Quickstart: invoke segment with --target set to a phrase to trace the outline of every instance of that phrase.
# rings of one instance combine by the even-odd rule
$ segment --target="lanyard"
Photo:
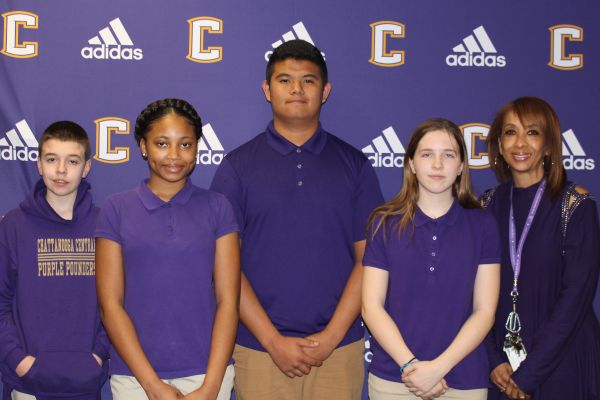
[[[524,243],[528,234],[542,197],[546,186],[546,179],[543,179],[538,188],[531,206],[517,247],[516,238],[516,229],[513,208],[513,197],[514,183],[511,187],[510,196],[509,238],[510,258],[514,274],[513,287],[511,293],[514,302],[518,294],[517,285],[521,267],[521,259]]]
[[[504,343],[504,349],[514,371],[526,357],[526,351],[522,340],[519,334],[522,328],[519,316],[517,312],[516,306],[518,295],[518,280],[521,268],[521,258],[523,247],[544,192],[547,180],[543,179],[538,188],[528,214],[523,231],[519,240],[518,247],[516,241],[516,227],[513,208],[513,199],[514,183],[511,187],[510,194],[509,238],[510,258],[514,274],[513,285],[511,292],[513,307],[507,318],[505,325],[507,332]]]

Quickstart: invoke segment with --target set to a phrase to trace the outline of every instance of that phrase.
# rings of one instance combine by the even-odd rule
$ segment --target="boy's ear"
[[[262,89],[266,99],[269,103],[271,102],[270,89],[269,81],[268,83],[265,79],[264,81],[263,79],[262,85]]]
[[[327,100],[329,96],[332,89],[331,83],[329,82],[327,82],[324,86],[323,90],[323,94],[322,103],[325,103]]]
[[[86,178],[88,175],[90,171],[91,167],[91,159],[89,159],[85,161],[82,177],[82,178]]]
[[[42,176],[42,169],[40,156],[38,156],[38,158],[36,162],[37,167],[39,175]]]

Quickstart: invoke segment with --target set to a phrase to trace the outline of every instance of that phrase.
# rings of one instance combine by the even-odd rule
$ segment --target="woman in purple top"
[[[484,205],[497,217],[502,241],[502,256],[500,298],[494,326],[485,342],[490,361],[490,377],[495,386],[489,393],[489,399],[600,399],[600,329],[592,306],[600,269],[600,237],[596,204],[585,189],[567,181],[562,161],[562,138],[558,117],[549,104],[539,98],[523,97],[510,102],[499,111],[491,127],[487,140],[492,168],[501,184],[482,195]]]
[[[481,343],[492,325],[498,297],[500,252],[497,228],[493,217],[481,209],[471,189],[464,142],[459,127],[446,119],[431,119],[418,126],[410,139],[405,160],[404,178],[401,192],[389,202],[375,209],[368,224],[369,238],[364,258],[363,297],[363,317],[372,335],[373,358],[369,376],[369,393],[372,400],[421,398],[486,399],[488,380],[486,374],[487,357]]]
[[[135,135],[150,171],[150,177],[135,189],[111,196],[102,208],[96,231],[97,243],[97,289],[102,319],[114,347],[111,353],[111,387],[114,400],[161,399],[230,399],[233,382],[233,369],[230,363],[238,321],[240,284],[238,230],[231,206],[223,195],[192,186],[189,176],[196,164],[197,148],[202,129],[200,117],[189,103],[178,99],[163,99],[152,103],[143,110],[136,120]]]

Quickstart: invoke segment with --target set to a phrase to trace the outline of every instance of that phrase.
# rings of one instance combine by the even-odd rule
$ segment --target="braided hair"
[[[200,117],[192,105],[185,100],[172,98],[158,100],[148,105],[145,109],[141,111],[136,120],[135,127],[135,139],[139,146],[141,140],[146,138],[147,133],[153,123],[167,115],[174,113],[183,118],[192,126],[197,140],[200,140],[202,133],[202,123]]]

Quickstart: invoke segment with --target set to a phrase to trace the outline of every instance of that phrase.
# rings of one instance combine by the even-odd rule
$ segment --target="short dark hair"
[[[183,118],[192,126],[197,140],[200,140],[202,133],[202,123],[200,117],[192,105],[185,100],[174,98],[167,98],[158,100],[150,104],[140,112],[136,120],[135,127],[135,138],[139,146],[141,140],[146,138],[147,133],[153,123],[169,114],[175,113]]]
[[[91,150],[88,136],[86,132],[81,126],[74,122],[66,120],[62,121],[58,121],[51,124],[46,128],[40,138],[38,148],[38,152],[41,156],[43,147],[46,142],[51,139],[56,139],[63,142],[72,141],[81,144],[84,148],[84,156],[86,161],[90,159]]]
[[[324,86],[328,81],[328,75],[326,63],[319,49],[310,43],[300,39],[295,39],[284,43],[277,47],[273,52],[267,64],[266,71],[266,80],[268,84],[273,74],[275,64],[290,58],[296,60],[306,60],[311,62],[318,66],[323,84]]]

